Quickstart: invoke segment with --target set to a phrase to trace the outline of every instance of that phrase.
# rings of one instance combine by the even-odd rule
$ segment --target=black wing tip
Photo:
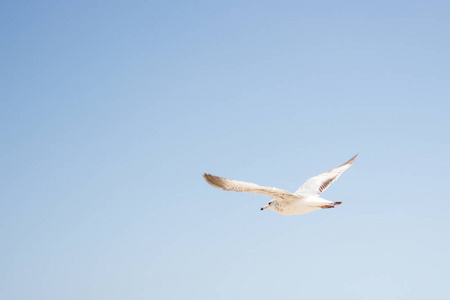
[[[350,159],[350,160],[345,163],[345,164],[350,163],[354,163],[354,162],[358,156],[359,154],[358,152],[357,154]]]
[[[215,187],[222,188],[218,186],[216,182],[217,181],[215,180],[219,178],[215,176],[210,174],[204,173],[203,176],[206,181],[211,185]]]
[[[343,164],[338,167],[341,167],[347,165],[352,165],[354,163],[356,159],[359,154],[358,152],[357,154],[350,159],[346,162]]]
[[[217,177],[217,176],[212,175],[208,173],[204,173],[203,176],[203,178],[207,180],[210,179]]]
[[[204,173],[203,177],[207,183],[216,188],[224,190],[229,190],[226,185],[223,181],[224,179],[220,177],[215,176],[210,174]]]
[[[204,172],[203,177],[207,182],[210,182],[211,180],[214,176],[210,174],[206,173],[205,174]]]

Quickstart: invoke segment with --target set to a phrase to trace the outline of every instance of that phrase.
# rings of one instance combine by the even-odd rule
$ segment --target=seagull
[[[340,166],[329,171],[308,179],[295,193],[291,193],[285,190],[273,187],[266,187],[251,183],[223,178],[204,173],[203,177],[212,186],[223,190],[241,192],[261,194],[273,198],[267,205],[261,208],[261,210],[269,209],[284,215],[295,215],[308,213],[320,209],[324,209],[333,208],[338,205],[342,205],[342,202],[333,202],[320,197],[319,195],[324,191],[346,170],[353,164],[358,154]]]

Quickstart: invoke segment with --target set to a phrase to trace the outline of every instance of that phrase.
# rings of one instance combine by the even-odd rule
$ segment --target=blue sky
[[[0,5],[0,99],[0,164],[0,299],[328,299],[448,299],[447,282],[450,252],[447,183],[450,143],[448,136],[450,105],[450,5],[445,1],[134,1],[3,1]],[[271,199],[260,195],[233,193],[212,188],[200,177],[204,172],[294,191],[307,179],[341,164],[359,152],[358,161],[322,195],[326,199],[345,202],[341,207],[297,216],[284,216],[258,209]]]

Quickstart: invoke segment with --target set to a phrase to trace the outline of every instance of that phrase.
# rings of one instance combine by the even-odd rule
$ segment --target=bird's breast
[[[276,211],[281,214],[286,215],[293,215],[309,213],[310,212],[319,209],[319,207],[312,206],[308,201],[305,201],[305,198],[299,198],[282,204],[278,206]]]

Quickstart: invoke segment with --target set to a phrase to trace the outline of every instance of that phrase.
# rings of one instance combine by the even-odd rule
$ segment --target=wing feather
[[[358,154],[342,165],[329,171],[316,176],[309,179],[294,193],[300,195],[318,195],[322,192],[326,190],[329,186],[332,183],[346,170],[353,164]]]
[[[256,184],[241,181],[233,180],[228,179],[211,175],[205,173],[203,176],[206,181],[212,186],[223,190],[240,192],[253,193],[265,195],[274,198],[278,200],[286,200],[290,196],[296,196],[291,193],[285,190],[277,188],[260,186]]]

